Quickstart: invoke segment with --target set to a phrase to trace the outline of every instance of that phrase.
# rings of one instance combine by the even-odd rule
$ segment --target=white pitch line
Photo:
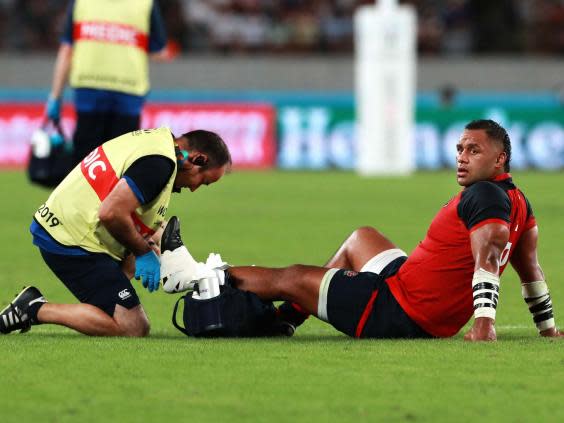
[[[534,327],[527,325],[496,325],[496,329],[531,329]]]

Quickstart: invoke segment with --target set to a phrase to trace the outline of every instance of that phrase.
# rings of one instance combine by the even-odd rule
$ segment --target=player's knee
[[[367,246],[372,246],[385,244],[389,244],[390,242],[382,233],[375,228],[370,226],[364,226],[356,229],[351,236],[348,241],[348,245],[347,246],[350,253],[354,253],[363,250]]]
[[[351,237],[351,238],[359,240],[367,238],[371,238],[377,236],[382,236],[382,235],[378,230],[373,227],[369,226],[364,226],[357,228],[353,233]]]
[[[277,282],[277,286],[279,291],[279,296],[283,298],[293,298],[296,294],[296,290],[300,288],[302,282],[305,278],[306,273],[310,266],[303,265],[299,264],[295,264],[284,269],[283,275],[279,278]]]
[[[375,237],[379,235],[379,232],[375,228],[368,226],[363,226],[354,230],[345,241],[344,246],[349,254],[353,253],[356,249],[363,245],[366,241]]]

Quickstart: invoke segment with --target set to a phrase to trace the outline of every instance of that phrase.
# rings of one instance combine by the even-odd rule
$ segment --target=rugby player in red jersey
[[[293,330],[311,313],[348,335],[361,338],[417,338],[454,336],[474,316],[473,326],[463,338],[470,341],[496,341],[495,318],[499,294],[500,276],[509,262],[520,276],[522,293],[541,336],[562,337],[564,333],[556,329],[549,290],[537,258],[538,230],[530,204],[522,192],[515,186],[509,173],[511,150],[510,140],[504,128],[490,120],[477,120],[467,124],[457,145],[457,182],[464,188],[442,207],[431,223],[425,238],[409,256],[374,228],[362,227],[353,232],[324,267],[297,265],[279,269],[256,267],[234,267],[216,272],[220,278],[237,288],[255,293],[264,300],[287,300],[279,309],[281,318],[291,324]]]

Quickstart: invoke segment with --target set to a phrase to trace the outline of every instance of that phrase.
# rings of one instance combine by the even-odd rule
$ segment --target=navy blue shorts
[[[350,336],[361,338],[428,338],[433,337],[424,331],[406,314],[390,291],[385,279],[395,274],[408,257],[398,257],[389,263],[380,274],[369,272],[356,272],[348,270],[337,270],[331,277],[327,294],[327,320],[338,330]]]
[[[140,304],[136,291],[121,269],[121,263],[105,254],[95,254],[80,256],[59,255],[50,253],[40,248],[41,255],[48,266],[80,302],[90,304],[101,309],[110,316],[113,316],[116,304],[130,309]]]

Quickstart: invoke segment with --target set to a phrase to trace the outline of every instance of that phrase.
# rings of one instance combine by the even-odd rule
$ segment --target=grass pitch
[[[152,337],[145,339],[109,339],[84,337],[62,327],[35,326],[29,334],[0,336],[0,422],[192,421],[196,422],[301,421],[387,421],[396,422],[478,421],[564,421],[561,393],[564,387],[564,342],[538,338],[513,271],[508,269],[503,276],[497,327],[499,341],[494,344],[471,344],[461,341],[462,333],[449,340],[384,341],[349,339],[331,327],[312,318],[290,339],[189,340],[169,323],[175,297],[159,292],[151,294],[137,287],[152,324]],[[230,263],[281,266],[293,263],[323,264],[352,229],[362,225],[374,225],[409,252],[423,236],[434,214],[458,189],[452,173],[421,173],[409,178],[362,179],[350,173],[241,173],[230,174],[221,182],[198,191],[174,196],[168,214],[181,216],[184,239],[196,259],[204,259],[209,251],[220,252]],[[29,185],[21,172],[0,173],[4,242],[1,251],[0,308],[10,301],[23,284],[35,283],[52,302],[75,301],[43,263],[27,232],[31,216],[49,192]],[[564,326],[564,288],[560,280],[564,270],[562,251],[564,200],[561,190],[564,180],[562,173],[515,173],[515,178],[530,200],[540,225],[539,256],[551,288],[557,322]]]

